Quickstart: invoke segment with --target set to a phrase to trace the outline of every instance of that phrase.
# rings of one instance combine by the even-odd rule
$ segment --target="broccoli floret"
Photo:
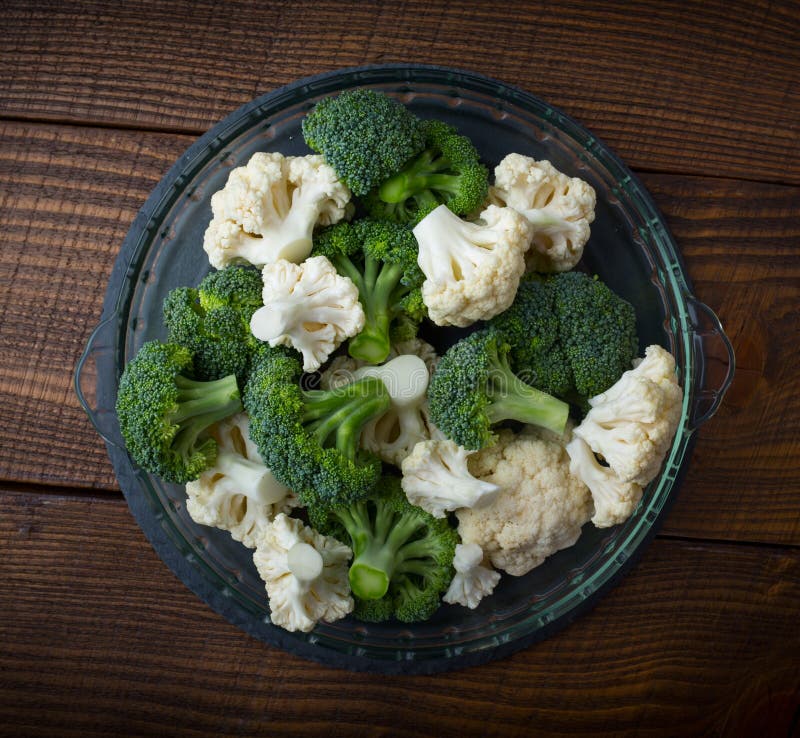
[[[153,341],[144,344],[124,370],[119,386],[116,409],[122,435],[133,459],[143,468],[170,482],[183,483],[197,478],[216,462],[217,444],[205,433],[210,426],[242,410],[236,377],[231,375],[212,381],[199,381],[188,378],[192,371],[192,357],[189,349],[178,345]]]
[[[365,205],[372,216],[400,222],[416,223],[440,204],[444,204],[456,214],[463,215],[480,208],[486,197],[488,189],[488,172],[480,162],[477,150],[468,138],[459,134],[455,128],[439,120],[429,120],[421,123],[425,134],[425,149],[418,155],[369,194],[365,201]]]
[[[529,384],[549,394],[564,398],[574,389],[574,380],[571,368],[560,342],[559,323],[555,308],[555,293],[548,282],[536,275],[528,275],[520,284],[511,307],[490,321],[490,325],[498,330],[510,344],[509,361],[515,372]]]
[[[315,239],[314,255],[324,255],[333,263],[339,273],[351,279],[358,288],[360,301],[365,312],[365,325],[361,332],[349,341],[350,356],[372,364],[382,363],[389,356],[391,341],[408,340],[416,336],[416,328],[426,312],[420,289],[424,276],[417,263],[417,242],[408,227],[388,222],[365,219],[349,223],[341,223],[324,230]]]
[[[302,131],[306,144],[315,151],[324,155],[327,162],[355,195],[364,195],[388,177],[401,169],[405,163],[424,148],[425,136],[418,119],[401,103],[382,93],[367,89],[354,89],[320,100],[302,122]]]
[[[481,449],[495,440],[491,429],[496,423],[509,420],[540,426],[559,434],[563,433],[570,407],[564,402],[530,386],[517,377],[508,364],[509,345],[495,329],[487,328],[469,335],[456,343],[443,355],[430,381],[428,395],[431,420],[436,427],[455,443],[467,449]]]
[[[234,374],[242,385],[245,380],[251,356],[258,343],[250,331],[249,322],[253,311],[261,306],[261,276],[257,270],[240,267],[231,267],[211,273],[196,288],[182,287],[172,290],[164,301],[163,316],[170,343],[177,343],[189,349],[193,357],[193,378],[203,380],[211,380]]]
[[[305,389],[298,384],[303,371],[300,362],[289,349],[264,347],[256,354],[244,392],[244,405],[250,420],[250,437],[275,478],[293,490],[304,505],[321,498],[327,504],[350,502],[364,496],[376,482],[381,472],[380,460],[374,455],[359,448],[359,438],[364,425],[390,408],[391,400],[384,383],[379,378],[369,377],[333,390]]]
[[[221,307],[231,307],[240,312],[244,321],[248,324],[253,312],[263,305],[262,294],[263,284],[260,270],[249,267],[239,266],[230,267],[210,272],[198,285],[198,292],[201,306],[206,312]]]
[[[309,516],[314,527],[351,545],[354,557],[349,570],[349,580],[356,604],[354,615],[362,620],[379,621],[394,617],[407,623],[427,619],[436,611],[454,573],[452,564],[458,537],[445,518],[437,519],[420,508],[409,503],[396,477],[384,477],[366,498],[350,505],[331,508],[317,504],[309,507]]]
[[[638,350],[635,310],[632,305],[614,293],[599,279],[580,272],[565,272],[552,276],[549,281],[554,293],[554,307],[558,317],[560,342],[573,374],[575,390],[583,398],[591,398],[603,392],[613,385],[626,370],[630,369]]]

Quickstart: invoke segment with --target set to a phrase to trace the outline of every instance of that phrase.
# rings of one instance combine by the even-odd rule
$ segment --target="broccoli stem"
[[[301,420],[322,447],[334,446],[350,459],[355,459],[358,448],[358,443],[362,428],[371,419],[389,408],[391,400],[384,384],[379,378],[365,377],[344,387],[331,390],[309,390],[302,392],[306,407]]]
[[[194,448],[198,438],[208,427],[240,411],[242,407],[236,376],[230,375],[214,381],[197,381],[178,375],[174,379],[177,392],[175,409],[167,415],[168,424],[178,426],[172,445],[173,450],[183,458],[188,459],[192,454],[197,452],[209,454],[212,459],[215,455],[216,444],[211,439],[199,448]]]
[[[339,515],[354,542],[363,542],[362,546],[356,545],[354,549],[354,559],[349,572],[349,577],[352,591],[357,597],[367,600],[376,600],[385,596],[394,573],[416,549],[408,541],[426,523],[416,516],[405,515],[397,519],[391,511],[379,508],[374,524],[370,525],[366,520],[372,535],[364,536],[364,520],[350,521]]]
[[[348,350],[351,357],[373,364],[383,363],[390,353],[390,328],[393,315],[390,307],[403,297],[398,297],[398,288],[403,275],[403,267],[397,264],[386,263],[382,264],[368,254],[365,260],[363,283],[359,285],[359,295],[365,315],[365,325],[361,332],[350,341]]]
[[[562,401],[530,386],[518,378],[511,369],[505,356],[494,355],[491,360],[492,366],[486,387],[486,394],[490,402],[485,411],[490,423],[494,424],[506,420],[513,420],[542,427],[560,435],[564,432],[569,412],[569,405]]]
[[[168,416],[169,423],[188,427],[188,420],[193,424],[202,424],[206,427],[241,410],[241,400],[235,375],[229,375],[220,379],[211,381],[196,381],[179,375],[174,379],[177,390],[176,407]]]
[[[443,172],[449,167],[449,163],[443,156],[437,156],[433,150],[427,149],[402,170],[386,180],[380,186],[378,192],[379,198],[385,202],[391,204],[401,203],[427,190],[434,190],[451,194],[455,194],[459,191],[460,183],[459,175],[447,174]]]

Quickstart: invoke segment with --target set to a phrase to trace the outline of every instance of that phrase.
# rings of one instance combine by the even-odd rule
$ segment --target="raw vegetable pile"
[[[301,157],[261,151],[231,173],[224,188],[213,195],[203,247],[214,270],[198,285],[173,289],[162,306],[167,340],[147,342],[126,367],[120,382],[116,412],[130,455],[143,469],[186,487],[188,512],[197,523],[222,528],[254,552],[254,562],[265,583],[273,623],[289,630],[307,631],[350,614],[365,621],[425,621],[444,603],[472,608],[493,591],[502,573],[519,577],[577,540],[587,521],[603,528],[621,523],[635,511],[647,484],[657,476],[680,419],[682,396],[672,355],[659,346],[649,346],[639,359],[635,310],[595,276],[576,270],[589,239],[596,194],[587,183],[558,171],[550,163],[511,151],[490,174],[472,142],[445,122],[419,119],[391,97],[364,88],[321,100],[302,122],[303,137],[313,153]],[[448,348],[424,341],[434,325],[460,327]]]

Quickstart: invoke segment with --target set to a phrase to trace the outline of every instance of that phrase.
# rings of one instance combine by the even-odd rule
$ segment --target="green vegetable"
[[[549,394],[564,398],[574,390],[574,378],[571,367],[560,342],[559,320],[555,310],[555,292],[550,283],[536,275],[528,275],[520,284],[514,301],[510,308],[490,321],[490,325],[498,330],[510,345],[509,358],[510,364],[527,383]]]
[[[340,504],[362,498],[376,482],[382,472],[378,457],[359,448],[359,438],[364,425],[390,408],[391,400],[383,381],[371,376],[334,390],[304,389],[298,383],[302,373],[300,362],[288,349],[263,347],[256,355],[244,392],[244,404],[250,419],[250,438],[256,445],[265,463],[279,481],[293,490],[305,505],[318,498],[328,504]]]
[[[393,617],[406,623],[427,619],[438,609],[441,597],[448,587],[454,573],[452,564],[458,537],[445,518],[437,519],[420,508],[409,504],[397,478],[385,476],[366,498],[346,506],[332,507],[313,505],[309,508],[310,519],[316,529],[350,544],[354,556],[349,572],[350,585],[356,602],[355,616],[363,620],[380,621]]]
[[[416,223],[440,204],[446,204],[455,214],[463,215],[480,208],[486,197],[488,189],[488,174],[486,169],[479,161],[478,152],[468,138],[459,134],[455,128],[441,121],[429,120],[421,123],[425,134],[425,149],[400,170],[394,173],[368,195],[365,205],[372,216],[400,222]]]
[[[160,476],[167,481],[181,483],[198,478],[202,472],[214,465],[217,455],[217,443],[205,434],[208,427],[242,410],[236,376],[231,375],[212,381],[199,381],[188,378],[192,371],[191,351],[182,346],[154,341],[145,343],[126,367],[120,381],[116,409],[121,431],[130,454],[141,467]]]
[[[509,420],[540,426],[559,434],[563,433],[570,409],[566,403],[527,384],[515,375],[508,363],[509,344],[495,329],[487,328],[469,335],[456,343],[443,355],[430,381],[428,395],[431,419],[434,425],[455,443],[467,449],[481,449],[495,440],[491,429],[496,423]]]
[[[633,306],[615,294],[599,279],[580,272],[564,272],[549,278],[555,294],[554,305],[558,317],[560,342],[574,376],[575,390],[583,398],[591,398],[603,392],[613,385],[626,370],[630,369],[638,350],[635,312]]]
[[[251,334],[249,323],[252,313],[262,305],[262,282],[260,272],[254,269],[234,266],[210,273],[196,288],[180,287],[171,291],[164,301],[163,316],[170,343],[177,343],[189,349],[193,357],[193,378],[211,381],[234,373],[240,383],[244,383],[251,356],[259,342]]]
[[[417,242],[409,228],[392,223],[365,219],[349,223],[341,223],[324,230],[315,238],[314,255],[323,255],[330,259],[339,273],[351,279],[359,289],[359,298],[365,313],[365,326],[359,334],[350,340],[348,349],[351,356],[372,364],[383,363],[389,354],[391,342],[409,340],[416,336],[417,326],[426,313],[420,290],[424,276],[417,263]]]
[[[412,157],[424,148],[425,136],[418,119],[400,103],[387,95],[368,89],[357,89],[343,92],[338,96],[325,98],[318,102],[302,122],[302,130],[305,141],[310,148],[324,155],[327,162],[356,196],[364,195],[398,170]]]

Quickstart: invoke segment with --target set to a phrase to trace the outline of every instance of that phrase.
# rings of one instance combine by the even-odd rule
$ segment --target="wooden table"
[[[800,7],[796,2],[590,3],[457,2],[343,3],[328,0],[258,3],[2,0],[0,67],[0,734],[9,736],[212,735],[465,735],[796,736],[800,734],[800,280]],[[675,233],[698,297],[718,311],[738,355],[737,377],[715,419],[701,429],[690,471],[659,534],[635,569],[590,613],[544,643],[487,666],[437,676],[380,678],[322,667],[254,641],[214,613],[179,583],[155,554],[127,510],[101,442],[80,409],[71,386],[71,371],[96,321],[112,264],[136,211],[176,157],[203,132],[243,102],[299,77],[344,66],[391,61],[426,62],[472,69],[522,87],[567,111],[605,140],[644,180]]]

